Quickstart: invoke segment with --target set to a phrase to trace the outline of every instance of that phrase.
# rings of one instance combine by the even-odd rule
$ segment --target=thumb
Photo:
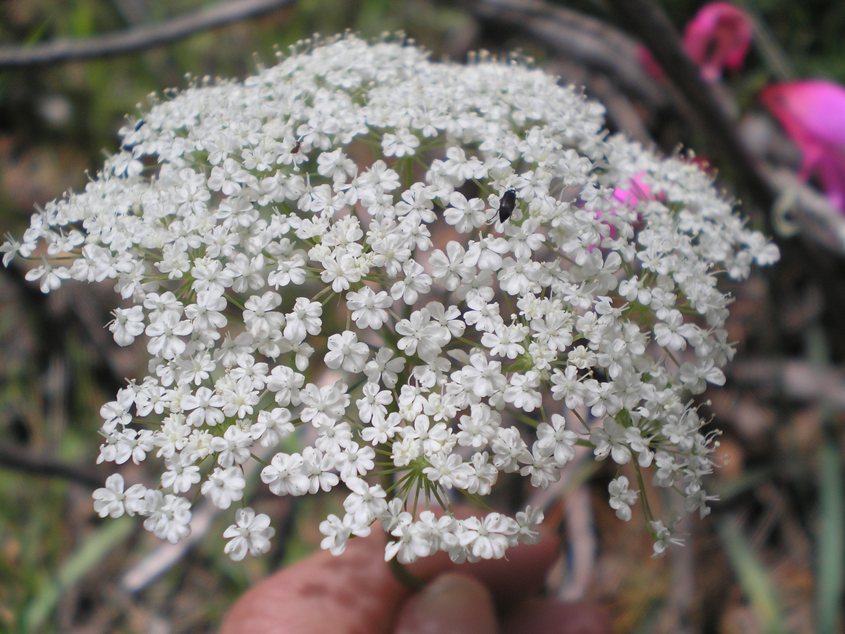
[[[488,590],[477,580],[472,577],[456,573],[448,573],[439,577],[405,602],[400,612],[395,630],[396,634],[495,634],[498,630],[492,598]]]

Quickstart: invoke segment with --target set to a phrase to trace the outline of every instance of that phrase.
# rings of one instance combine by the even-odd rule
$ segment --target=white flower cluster
[[[320,525],[324,548],[340,554],[352,535],[366,535],[378,519],[391,537],[385,556],[405,562],[443,550],[457,561],[502,557],[509,546],[536,538],[542,512],[529,506],[513,517],[496,512],[460,520],[450,511],[456,500],[486,498],[506,473],[522,479],[523,493],[555,483],[580,444],[630,474],[653,465],[655,485],[681,494],[688,511],[708,509],[701,479],[711,471],[712,435],[706,435],[690,396],[724,380],[721,369],[733,355],[723,327],[730,299],[717,288],[717,275],[744,278],[752,264],[776,261],[778,250],[746,226],[704,173],[681,158],[665,160],[603,129],[603,109],[539,70],[483,59],[464,65],[431,63],[419,49],[391,42],[368,43],[350,36],[320,45],[307,44],[242,82],[204,82],[158,104],[122,132],[123,148],[82,191],[52,203],[35,215],[21,242],[8,241],[3,251],[39,261],[26,275],[46,292],[68,279],[92,282],[112,280],[126,307],[117,308],[109,328],[123,347],[142,335],[150,358],[148,375],[124,388],[104,408],[100,460],[121,463],[157,458],[163,465],[158,486],[131,485],[115,474],[93,496],[100,516],[142,515],[146,529],[171,542],[186,536],[197,492],[222,510],[243,502],[246,463],[267,457],[259,476],[273,494],[300,496],[345,487],[342,516],[331,515]],[[273,532],[266,517],[245,506],[225,533],[233,559],[267,551]],[[621,474],[610,486],[610,505],[626,521],[639,494]],[[645,508],[661,550],[671,539],[669,530]],[[445,511],[417,513],[417,503],[436,503]]]

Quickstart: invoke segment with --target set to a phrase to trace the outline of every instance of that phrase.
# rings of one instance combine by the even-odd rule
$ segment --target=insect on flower
[[[507,189],[500,199],[500,204],[498,210],[498,216],[499,222],[503,223],[510,218],[514,210],[516,202],[516,191],[513,189]],[[495,217],[492,221],[490,222],[495,222]]]

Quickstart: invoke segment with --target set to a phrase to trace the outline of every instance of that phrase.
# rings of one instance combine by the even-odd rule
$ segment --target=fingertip
[[[481,580],[489,589],[497,603],[513,603],[538,594],[543,589],[549,569],[553,566],[559,555],[559,538],[552,531],[544,529],[539,542],[535,544],[522,544],[508,550],[504,559],[484,560],[471,564],[461,564],[460,570]]]
[[[456,573],[448,573],[439,577],[407,601],[400,611],[395,630],[396,634],[496,634],[498,629],[493,601],[489,592],[482,583],[473,577]]]
[[[368,538],[353,540],[341,556],[333,556],[327,552],[316,553],[268,577],[246,592],[232,607],[227,614],[221,629],[222,634],[250,634],[254,632],[265,634],[336,634],[340,632],[384,633],[388,631],[395,617],[399,604],[408,592],[395,580],[383,560],[384,539],[376,534]]]

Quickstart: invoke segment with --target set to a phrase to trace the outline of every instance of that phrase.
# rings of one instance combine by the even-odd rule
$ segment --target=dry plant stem
[[[166,543],[159,544],[150,551],[139,561],[126,570],[120,578],[119,585],[120,590],[132,594],[143,591],[173,567],[184,561],[191,551],[201,542],[211,529],[213,521],[222,512],[210,504],[204,504],[195,510],[191,519],[191,533],[188,538],[176,544]]]
[[[504,25],[529,33],[560,56],[605,75],[617,86],[654,107],[666,105],[667,95],[648,75],[639,63],[636,55],[637,43],[622,32],[596,19],[565,8],[531,0],[482,0],[466,3],[467,9],[482,20]]]
[[[19,447],[9,448],[0,446],[0,469],[7,469],[38,476],[62,478],[93,489],[102,485],[102,477],[92,471],[87,471],[76,466],[67,464],[45,457],[33,455]]]
[[[595,573],[597,564],[596,531],[593,508],[588,487],[582,484],[567,497],[565,519],[565,533],[569,547],[568,575],[564,583],[557,589],[556,597],[568,601],[582,600],[586,595]]]
[[[845,218],[842,213],[835,209],[825,197],[816,190],[799,181],[794,171],[766,166],[763,173],[773,189],[778,191],[779,199],[774,208],[782,207],[781,202],[785,203],[785,209],[790,212],[790,221],[796,225],[801,233],[834,252],[841,254],[845,251]]]
[[[222,2],[215,6],[153,25],[136,27],[125,31],[79,41],[61,40],[29,47],[0,47],[0,69],[27,68],[84,60],[122,55],[171,43],[201,32],[225,26],[274,11],[293,4],[293,0],[242,0],[238,2]]]
[[[412,574],[406,566],[401,563],[394,557],[389,562],[389,567],[395,579],[410,590],[415,592],[420,590],[427,584],[424,580]]]
[[[729,373],[731,378],[737,385],[750,387],[762,395],[771,396],[779,395],[795,401],[822,402],[835,409],[845,409],[845,369],[837,367],[821,370],[810,363],[802,361],[780,361],[776,359],[750,359],[734,364]]]

